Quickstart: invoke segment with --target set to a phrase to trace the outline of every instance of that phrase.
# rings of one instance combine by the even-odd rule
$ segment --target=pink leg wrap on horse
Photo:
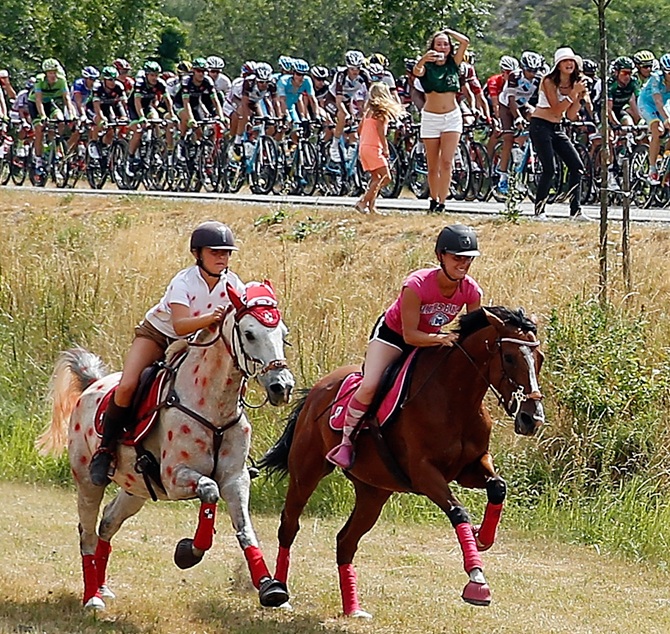
[[[96,567],[95,555],[82,555],[82,563],[84,583],[84,587],[83,604],[85,604],[98,593],[99,586],[98,583],[98,577]]]
[[[338,570],[342,600],[344,614],[349,615],[360,609],[358,598],[357,585],[357,576],[353,564],[345,564],[338,566]]]
[[[204,551],[208,550],[212,547],[214,533],[215,533],[214,525],[216,513],[216,503],[202,503],[200,508],[198,524],[193,542],[194,547]]]
[[[469,574],[472,569],[477,568],[483,569],[483,564],[476,545],[472,524],[465,522],[457,525],[455,528],[459,542],[462,548],[464,565],[465,572]]]
[[[261,550],[255,546],[249,546],[244,549],[244,554],[247,561],[253,583],[256,588],[259,588],[261,579],[271,576],[264,560]]]
[[[480,543],[486,546],[493,544],[495,540],[497,528],[499,523],[503,507],[503,504],[493,504],[489,502],[486,506],[483,520],[478,532],[478,538]]]
[[[288,575],[290,560],[290,548],[285,548],[280,546],[278,552],[276,563],[276,568],[274,578],[282,583],[286,584]]]
[[[95,562],[97,573],[97,579],[98,587],[103,587],[106,583],[106,570],[109,556],[111,552],[111,543],[99,538],[95,554]]]

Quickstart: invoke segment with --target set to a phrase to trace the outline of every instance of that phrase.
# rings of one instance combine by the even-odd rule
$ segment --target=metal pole
[[[602,307],[607,303],[607,247],[608,225],[608,201],[607,182],[610,159],[609,154],[609,131],[607,109],[607,80],[608,76],[607,61],[607,39],[605,15],[605,10],[610,1],[597,0],[599,22],[601,79],[603,84],[602,93],[601,125],[602,129],[601,164],[600,213],[599,250],[599,275],[598,296]]]
[[[623,179],[622,223],[622,263],[623,275],[626,292],[631,292],[630,246],[630,176],[629,165],[630,161],[629,157],[625,157],[622,161]]]

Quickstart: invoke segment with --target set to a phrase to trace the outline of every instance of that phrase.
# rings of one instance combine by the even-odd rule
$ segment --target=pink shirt
[[[412,273],[404,280],[402,288],[408,288],[415,292],[421,300],[420,317],[418,328],[421,332],[432,333],[440,332],[441,327],[451,322],[464,306],[482,301],[483,291],[474,279],[466,275],[459,285],[458,289],[448,298],[443,296],[440,291],[437,279],[440,268],[418,269]],[[386,325],[395,332],[402,335],[403,331],[401,313],[401,293],[385,314]]]

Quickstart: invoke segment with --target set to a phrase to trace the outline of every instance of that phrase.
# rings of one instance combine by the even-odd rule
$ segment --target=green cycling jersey
[[[68,93],[68,86],[66,76],[58,73],[55,83],[51,84],[47,81],[45,73],[41,73],[36,76],[35,84],[28,96],[28,100],[34,103],[36,102],[36,94],[41,93],[43,103],[49,103],[55,101],[63,102],[63,96]]]

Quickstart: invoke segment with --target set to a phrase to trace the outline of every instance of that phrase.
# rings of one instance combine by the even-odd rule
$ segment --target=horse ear
[[[266,278],[263,283],[271,289],[273,294],[276,296],[276,292],[272,283],[271,280],[270,280]]]
[[[529,316],[528,317],[531,322],[535,325],[537,326],[539,321],[539,319],[537,315],[533,313]]]
[[[493,326],[499,331],[505,328],[505,323],[493,313],[483,308],[484,313],[489,323]]]
[[[244,305],[241,298],[239,294],[233,286],[229,282],[226,285],[226,291],[233,305],[236,310],[240,310]]]

